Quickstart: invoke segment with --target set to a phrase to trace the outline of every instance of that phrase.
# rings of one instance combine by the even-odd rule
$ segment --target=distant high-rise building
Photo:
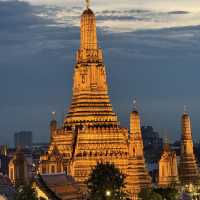
[[[144,151],[145,157],[148,162],[157,162],[160,158],[161,152],[162,154],[163,144],[163,140],[159,135],[159,133],[154,130],[152,126],[142,126],[142,135],[144,146]],[[157,152],[156,154],[154,153]]]
[[[32,147],[32,132],[30,131],[21,131],[14,134],[14,139],[15,147],[28,148]]]

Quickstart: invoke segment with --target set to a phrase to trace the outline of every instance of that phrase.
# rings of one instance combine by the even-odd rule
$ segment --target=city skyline
[[[113,10],[127,9],[127,5],[130,5],[130,0],[120,4],[110,2],[106,12],[104,3],[96,5],[97,1],[92,1],[92,7],[97,16],[98,36],[100,40],[100,45],[104,50],[105,61],[108,74],[110,93],[114,109],[119,115],[122,126],[127,126],[132,105],[132,101],[136,96],[142,119],[143,125],[151,125],[163,135],[167,131],[171,139],[180,139],[180,119],[184,105],[188,105],[188,110],[192,118],[193,136],[198,140],[198,116],[200,115],[198,87],[199,79],[199,71],[198,66],[200,59],[198,53],[199,28],[198,15],[200,11],[192,4],[183,1],[184,6],[178,10],[177,7],[166,9],[166,4],[160,1],[160,13],[148,8],[148,4],[142,8],[142,3],[138,7],[133,3],[135,10],[123,12],[113,12]],[[0,50],[1,54],[0,61],[0,85],[3,97],[0,101],[1,112],[0,117],[1,122],[0,133],[4,143],[11,142],[10,137],[17,131],[26,129],[31,130],[36,134],[36,140],[46,141],[49,136],[48,126],[50,119],[51,111],[57,111],[57,116],[60,122],[71,101],[71,80],[74,63],[74,54],[79,44],[79,18],[84,5],[84,1],[76,1],[72,4],[68,1],[69,8],[61,8],[59,4],[43,5],[35,5],[35,1],[31,1],[31,4],[18,1],[0,1],[0,13],[1,17],[0,26],[1,45]],[[171,18],[178,22],[171,25]],[[130,25],[136,24],[136,28],[130,29]],[[76,12],[72,11],[72,7],[77,6]],[[185,20],[187,27],[181,25]],[[105,24],[101,23],[101,19],[106,20]],[[180,5],[180,1],[176,1],[174,4]],[[170,22],[167,28],[165,20]],[[123,26],[117,27],[116,22]],[[144,25],[143,30],[138,24]],[[155,24],[158,19],[159,23]]]

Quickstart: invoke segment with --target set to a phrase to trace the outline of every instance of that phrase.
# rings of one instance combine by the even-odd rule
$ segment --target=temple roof
[[[64,173],[58,173],[56,174],[47,174],[39,175],[36,177],[35,178],[35,182],[40,189],[48,196],[50,197],[54,197],[54,199],[71,200],[75,199],[78,200],[81,196],[81,194],[79,188],[77,184],[71,176],[68,176]]]
[[[87,9],[83,11],[82,16],[85,15],[93,15],[94,17],[94,15],[93,11],[89,8],[87,8]]]

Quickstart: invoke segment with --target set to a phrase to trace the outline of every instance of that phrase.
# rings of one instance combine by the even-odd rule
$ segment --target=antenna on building
[[[90,0],[86,0],[86,4],[87,10],[90,6]]]

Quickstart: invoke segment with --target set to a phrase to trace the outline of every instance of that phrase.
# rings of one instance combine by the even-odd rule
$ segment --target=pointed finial
[[[54,111],[50,114],[52,114],[52,120],[56,120],[56,112]]]
[[[137,102],[136,97],[133,101],[133,109],[136,110],[137,110]]]
[[[90,6],[90,0],[86,0],[86,4],[87,10]]]
[[[169,139],[167,133],[164,137],[164,142],[165,144],[169,144]]]
[[[164,149],[165,151],[169,151],[170,149],[170,147],[169,138],[167,134],[165,134],[164,139],[164,143],[163,141],[164,145]]]

